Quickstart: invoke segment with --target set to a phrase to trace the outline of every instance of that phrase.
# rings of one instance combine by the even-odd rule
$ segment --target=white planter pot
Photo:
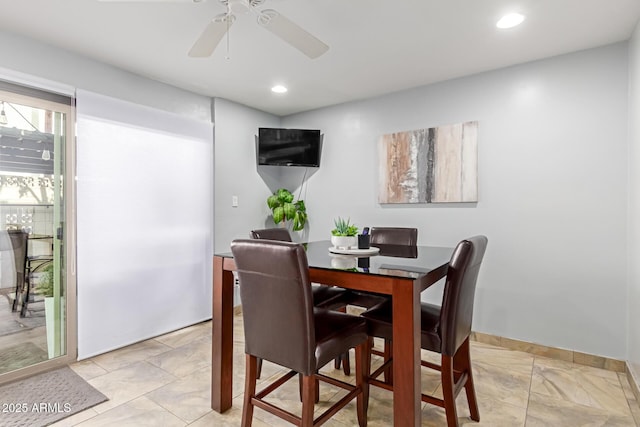
[[[64,324],[61,325],[60,336],[56,336],[55,329],[55,317],[54,319],[55,311],[55,297],[44,297],[45,315],[45,323],[47,340],[48,354],[49,359],[60,356],[65,353],[64,347],[61,351],[61,355],[59,350],[56,354],[56,340],[60,341],[61,348],[66,341],[65,332],[66,328]],[[66,307],[65,299],[61,297],[60,304],[60,312],[63,314]]]
[[[357,236],[331,236],[331,242],[333,246],[340,249],[344,249],[357,248]]]
[[[48,356],[50,359],[54,357],[54,342],[55,338],[54,333],[54,297],[44,297],[45,315],[45,320],[47,341],[48,351]]]

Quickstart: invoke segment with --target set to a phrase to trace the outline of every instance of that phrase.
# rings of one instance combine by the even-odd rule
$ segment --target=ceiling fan
[[[257,9],[267,0],[218,0],[228,11],[214,17],[205,28],[187,54],[191,57],[207,57],[211,55],[230,28],[236,19],[236,15],[245,14],[256,14],[258,24],[310,58],[315,59],[328,51],[329,46],[275,10],[271,9]],[[97,0],[103,2],[143,2],[148,3],[163,2],[198,3],[206,0]]]

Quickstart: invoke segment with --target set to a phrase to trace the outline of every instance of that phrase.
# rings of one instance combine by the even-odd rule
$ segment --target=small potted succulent
[[[354,225],[350,223],[350,219],[345,220],[339,216],[334,222],[335,228],[331,232],[332,236],[331,241],[335,248],[342,249],[349,249],[353,247],[357,247],[357,240],[358,228]]]

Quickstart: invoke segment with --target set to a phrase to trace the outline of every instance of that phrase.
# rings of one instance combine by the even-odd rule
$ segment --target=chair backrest
[[[17,272],[24,275],[26,268],[26,264],[28,252],[28,234],[21,230],[10,230],[9,233],[11,239],[14,252],[16,267]]]
[[[13,253],[15,269],[17,280],[23,280],[26,268],[27,254],[27,248],[28,234],[21,230],[7,230],[0,238],[0,248],[3,252],[7,252],[11,251]]]
[[[306,253],[301,245],[297,243],[254,239],[233,240],[231,247],[237,268],[243,311],[246,353],[265,359],[307,375],[312,374],[316,370],[315,347],[315,333],[312,290],[309,278],[309,270]]]
[[[253,239],[262,239],[284,241],[291,242],[292,240],[290,234],[288,230],[284,228],[270,228],[264,229],[252,230],[250,234]]]
[[[459,242],[456,247],[450,261],[446,278],[440,316],[440,332],[442,344],[441,353],[452,357],[471,332],[475,291],[479,272],[488,241],[485,236],[476,236]]]
[[[413,246],[417,246],[417,238],[418,230],[415,228],[391,227],[371,227],[371,244],[392,245]]]

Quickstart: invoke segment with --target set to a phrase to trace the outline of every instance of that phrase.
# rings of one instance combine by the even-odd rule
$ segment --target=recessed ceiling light
[[[520,24],[524,21],[525,17],[523,15],[516,13],[511,13],[502,17],[496,24],[497,28],[506,29],[514,27]]]
[[[277,85],[271,88],[272,92],[277,93],[285,93],[289,90],[287,88],[281,85]]]

